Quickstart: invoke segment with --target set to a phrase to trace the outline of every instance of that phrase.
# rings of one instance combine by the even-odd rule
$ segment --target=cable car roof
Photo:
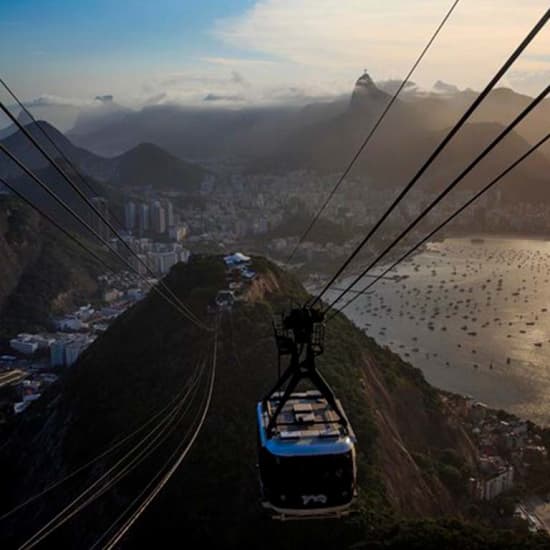
[[[351,428],[344,428],[339,420],[338,416],[318,390],[298,393],[293,393],[290,398],[285,404],[279,416],[272,436],[268,438],[266,432],[269,421],[269,415],[276,406],[281,394],[276,394],[267,402],[268,410],[264,412],[262,402],[258,404],[257,411],[261,442],[266,449],[273,454],[281,456],[298,456],[340,454],[348,452],[354,448],[355,436]]]

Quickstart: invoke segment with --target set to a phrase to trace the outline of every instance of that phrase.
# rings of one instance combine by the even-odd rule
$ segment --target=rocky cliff
[[[75,302],[92,296],[96,289],[94,277],[100,270],[100,266],[75,244],[63,236],[37,213],[16,199],[0,195],[0,255],[2,266],[0,281],[0,333],[8,336],[18,331],[30,331],[46,327],[51,313],[64,311],[74,306]]]

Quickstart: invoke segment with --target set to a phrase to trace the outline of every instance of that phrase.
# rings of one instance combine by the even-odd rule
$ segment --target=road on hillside
[[[6,372],[0,373],[0,388],[7,385],[18,382],[26,377],[27,375],[25,372],[19,369],[15,369]]]

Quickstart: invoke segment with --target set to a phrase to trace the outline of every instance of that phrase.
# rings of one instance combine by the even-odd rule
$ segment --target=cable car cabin
[[[344,425],[336,412],[318,390],[292,393],[284,404],[274,423],[270,422],[282,396],[282,391],[257,404],[257,417],[259,432],[259,465],[263,506],[272,511],[275,520],[339,517],[346,515],[356,494],[355,436],[348,422]],[[336,400],[337,407],[342,411],[340,403]]]

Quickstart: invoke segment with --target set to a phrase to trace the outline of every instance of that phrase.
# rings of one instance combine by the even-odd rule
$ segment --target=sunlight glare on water
[[[380,343],[387,346],[415,366],[421,368],[429,382],[443,389],[473,396],[493,407],[501,408],[545,425],[550,425],[550,243],[542,240],[485,238],[481,239],[450,239],[429,245],[427,250],[399,265],[394,274],[404,277],[397,281],[381,280],[372,288],[372,292],[359,298],[346,310],[346,314]],[[337,296],[335,291],[326,298]],[[344,287],[345,280],[337,286]]]

